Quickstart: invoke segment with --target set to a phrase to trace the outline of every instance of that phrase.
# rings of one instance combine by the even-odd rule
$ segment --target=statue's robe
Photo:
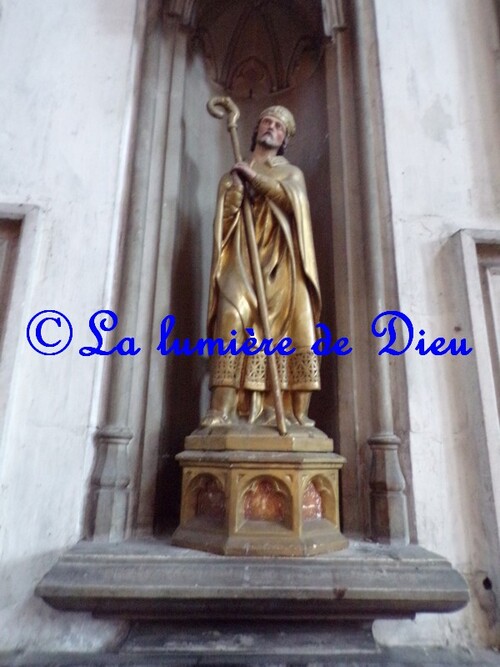
[[[271,335],[275,343],[288,336],[297,350],[290,356],[276,354],[280,383],[283,390],[311,391],[320,388],[318,358],[310,349],[318,337],[315,325],[319,320],[321,301],[312,233],[311,218],[303,173],[281,156],[268,159],[264,164],[251,164],[258,176],[249,184],[254,226],[268,309]],[[242,190],[234,185],[231,174],[225,174],[220,181],[214,225],[214,238],[208,314],[208,336],[229,341],[237,331],[237,341],[242,341],[249,335],[246,329],[253,329],[258,340],[264,337],[249,255],[243,215]],[[210,385],[261,391],[269,389],[265,355],[261,353],[255,356],[233,355],[215,356],[212,361]]]

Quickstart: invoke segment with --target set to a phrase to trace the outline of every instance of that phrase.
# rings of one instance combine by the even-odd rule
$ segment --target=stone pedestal
[[[315,428],[295,428],[283,437],[270,427],[243,426],[232,429],[219,428],[201,429],[186,439],[186,450],[176,457],[183,469],[181,513],[180,523],[171,540],[176,545],[225,555],[244,556],[308,556],[346,548],[348,541],[340,532],[339,515],[339,471],[346,459],[333,453],[333,441]]]
[[[186,620],[192,625],[204,620],[236,623],[242,620],[255,622],[284,620],[291,622],[309,620],[333,623],[340,620],[353,619],[371,623],[374,619],[414,618],[415,613],[428,612],[437,613],[452,612],[462,608],[468,602],[468,589],[464,579],[445,559],[416,545],[398,546],[351,541],[348,548],[311,558],[279,558],[245,557],[229,558],[200,551],[171,546],[169,539],[142,538],[119,543],[81,542],[63,554],[37,587],[37,594],[55,609],[76,612],[90,612],[97,616],[142,620],[150,619],[180,622]]]

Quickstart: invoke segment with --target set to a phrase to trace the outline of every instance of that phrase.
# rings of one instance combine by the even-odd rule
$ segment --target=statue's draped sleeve
[[[318,323],[321,306],[321,301],[313,241],[311,218],[304,177],[300,169],[290,165],[285,158],[277,157],[268,162],[265,172],[258,174],[254,186],[264,196],[276,222],[281,228],[287,243],[291,247],[293,243],[292,237],[296,239],[303,273],[306,279],[314,320]],[[241,252],[242,247],[246,244],[241,206],[238,207],[238,194],[229,173],[222,177],[219,184],[214,224],[214,237],[208,309],[207,328],[209,337],[213,337],[221,288],[226,299],[238,308],[239,293],[231,293],[232,286],[240,283],[240,289],[244,289],[248,302],[256,302],[255,291]],[[231,247],[231,260],[232,270],[238,274],[228,283],[224,280],[225,284],[221,287],[221,278],[227,263],[225,256],[229,242]]]
[[[282,186],[287,194],[292,207],[302,264],[306,276],[310,284],[310,289],[314,320],[319,321],[321,306],[321,298],[312,229],[312,223],[304,176],[299,168],[288,165],[288,169],[282,168],[285,173],[280,181]]]

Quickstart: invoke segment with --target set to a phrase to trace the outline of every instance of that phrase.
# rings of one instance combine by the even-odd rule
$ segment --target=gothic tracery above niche
[[[325,39],[323,30],[322,7],[321,2],[313,0],[204,0],[197,3],[195,17],[196,39],[203,49],[212,79],[237,98],[258,98],[293,87],[312,74],[319,62]]]

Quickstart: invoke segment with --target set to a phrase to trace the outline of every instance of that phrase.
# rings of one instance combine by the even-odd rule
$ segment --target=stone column
[[[137,523],[140,489],[145,457],[144,442],[148,387],[150,383],[157,299],[159,260],[175,225],[176,201],[179,184],[181,121],[186,45],[187,38],[180,24],[187,9],[179,2],[165,4],[158,0],[151,0],[143,6],[144,15],[142,61],[136,94],[135,131],[135,146],[131,153],[129,186],[118,237],[119,243],[114,273],[115,294],[111,307],[119,316],[116,338],[133,335],[141,349],[141,357],[112,355],[107,361],[101,395],[101,424],[95,435],[96,451],[86,515],[86,532],[88,539],[117,541],[124,539],[132,533]],[[147,455],[149,482],[154,487],[156,469],[149,464],[157,449],[157,443],[151,442],[152,454]],[[148,530],[152,527],[152,511],[146,520]],[[168,293],[168,285],[162,284],[162,290]]]
[[[365,245],[366,282],[370,322],[380,313],[387,309],[387,267],[394,265],[391,242],[391,221],[388,182],[386,167],[382,99],[377,46],[375,12],[373,0],[355,0],[353,7],[356,34],[355,45],[355,72],[358,87],[357,118],[360,147],[360,166],[362,209]],[[374,353],[370,355],[372,415],[373,430],[368,442],[372,457],[369,481],[370,491],[371,537],[378,542],[409,543],[408,514],[404,480],[399,459],[400,440],[394,432],[394,420],[392,400],[393,388],[391,380],[390,358],[386,355],[379,356]]]
[[[344,532],[361,536],[365,531],[367,509],[365,505],[363,471],[358,450],[365,445],[363,435],[368,430],[360,419],[367,413],[365,392],[367,369],[367,352],[362,346],[366,326],[363,321],[365,305],[361,221],[359,197],[359,172],[354,100],[352,61],[352,18],[346,21],[343,4],[340,0],[323,0],[324,33],[329,39],[325,49],[325,67],[330,168],[331,208],[335,302],[335,321],[336,335],[348,336],[356,352],[346,357],[339,356],[335,359],[338,386],[337,433],[337,449],[348,461],[341,474],[342,518]]]

